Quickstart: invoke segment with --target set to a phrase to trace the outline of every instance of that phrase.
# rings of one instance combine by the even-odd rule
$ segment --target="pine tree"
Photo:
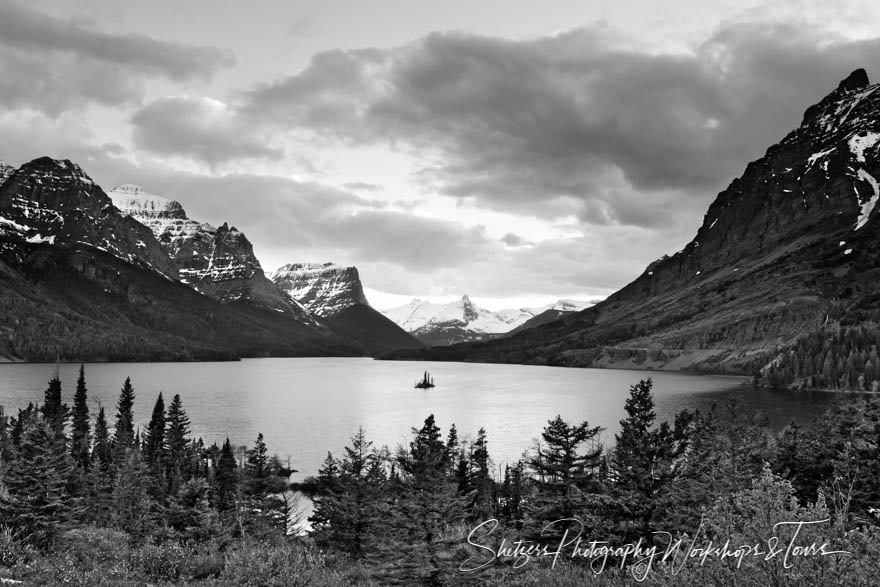
[[[601,464],[603,447],[595,441],[602,427],[590,427],[587,421],[577,425],[567,424],[560,415],[550,421],[541,434],[546,446],[539,445],[529,464],[533,472],[537,493],[531,504],[532,521],[539,527],[550,521],[579,516],[583,517],[588,503],[588,494],[598,490],[598,472]],[[589,445],[585,452],[581,454],[582,445]]]
[[[64,441],[64,433],[65,423],[69,413],[69,409],[66,405],[62,403],[61,392],[62,394],[61,384],[57,370],[50,381],[45,393],[44,403],[41,409],[45,420],[48,424],[53,432],[54,437],[60,441]]]
[[[658,496],[672,477],[673,460],[686,448],[687,427],[692,419],[688,412],[679,414],[675,434],[664,421],[656,430],[651,430],[656,417],[652,392],[652,379],[646,379],[631,387],[629,397],[625,403],[626,418],[620,421],[620,431],[616,436],[616,442],[611,461],[611,471],[618,500],[626,511],[625,518],[636,525],[634,531],[625,530],[637,537],[650,536],[653,530],[651,523],[657,503]]]
[[[104,472],[108,471],[112,461],[112,447],[104,408],[100,406],[95,426],[94,443],[92,453],[92,463],[98,465]]]
[[[444,584],[455,567],[453,544],[447,536],[446,529],[463,519],[467,508],[467,499],[459,496],[451,479],[447,473],[450,460],[446,444],[442,440],[433,415],[429,415],[421,429],[413,429],[414,437],[408,452],[398,456],[398,463],[405,474],[393,506],[393,515],[388,516],[391,525],[388,529],[389,542],[382,542],[378,551],[393,549],[399,565],[386,579],[412,583],[419,582],[435,585]]]
[[[127,377],[119,396],[117,404],[117,410],[113,440],[114,454],[114,458],[120,455],[119,462],[126,462],[125,453],[136,446],[136,442],[133,418],[133,406],[135,398],[135,394],[129,377]]]
[[[187,481],[194,473],[191,469],[187,455],[189,443],[188,435],[190,434],[190,421],[183,407],[180,395],[176,394],[168,408],[166,420],[167,424],[166,440],[168,464],[169,490],[172,495],[176,494],[181,484]]]
[[[91,443],[90,432],[89,411],[87,403],[87,392],[84,374],[84,366],[81,364],[74,400],[71,442],[71,455],[76,465],[86,470],[90,463],[90,447]]]
[[[155,403],[151,418],[144,439],[142,453],[144,460],[154,473],[160,471],[164,458],[166,439],[165,440],[166,430],[166,417],[164,403],[162,393],[160,392]]]
[[[229,439],[227,438],[220,451],[216,467],[216,483],[217,505],[218,509],[222,511],[228,511],[235,507],[236,500],[237,478],[236,472],[237,464]]]
[[[0,492],[0,519],[27,538],[34,545],[41,548],[49,547],[57,534],[65,527],[70,511],[66,486],[73,469],[72,462],[66,450],[58,450],[59,445],[50,422],[42,421],[32,415],[21,422],[22,433],[4,477],[5,492]]]
[[[495,512],[494,501],[494,482],[491,476],[487,436],[484,428],[480,428],[477,438],[474,442],[471,460],[473,470],[472,477],[472,483],[475,489],[472,516],[475,520],[484,521],[494,517]]]
[[[248,493],[254,495],[262,495],[268,490],[267,481],[270,476],[270,472],[268,468],[269,459],[268,452],[262,433],[259,433],[253,449],[250,449],[247,453],[247,458],[244,469],[246,484],[245,488]]]

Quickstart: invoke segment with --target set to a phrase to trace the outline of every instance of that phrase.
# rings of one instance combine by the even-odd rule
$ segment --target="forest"
[[[599,443],[600,427],[556,417],[545,425],[535,446],[497,475],[486,430],[465,435],[451,423],[445,433],[431,414],[413,431],[408,446],[375,447],[361,427],[338,456],[328,453],[317,475],[291,485],[291,465],[271,455],[260,434],[246,450],[193,438],[181,396],[175,395],[167,406],[160,392],[148,424],[133,421],[134,386],[128,378],[122,385],[114,414],[89,414],[86,375],[81,366],[72,408],[62,402],[62,385],[56,374],[49,381],[42,401],[7,415],[0,408],[0,583],[30,585],[695,585],[875,585],[880,568],[880,402],[846,396],[807,428],[793,424],[774,434],[764,417],[733,402],[717,405],[707,412],[681,411],[672,422],[657,422],[650,378],[622,391],[626,414],[610,448]],[[307,521],[301,518],[304,495],[314,504]]]

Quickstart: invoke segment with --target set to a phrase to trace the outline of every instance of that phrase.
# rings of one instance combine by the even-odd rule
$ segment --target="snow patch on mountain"
[[[873,190],[873,193],[869,200],[861,204],[861,211],[854,230],[859,230],[869,220],[870,216],[874,209],[880,196],[880,186],[875,178],[863,169],[859,169],[858,173],[858,177],[870,184]]]
[[[855,135],[849,139],[848,144],[850,151],[856,156],[856,160],[861,163],[865,163],[865,158],[864,154],[865,150],[874,146],[880,139],[880,133],[868,132],[864,135]]]

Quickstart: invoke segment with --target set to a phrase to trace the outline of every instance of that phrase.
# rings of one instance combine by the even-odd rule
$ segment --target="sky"
[[[443,0],[265,0],[217,2],[213,0],[27,0],[0,0],[0,159],[16,166],[43,155],[76,161],[107,191],[122,183],[137,183],[148,191],[180,202],[191,218],[217,225],[227,222],[245,232],[267,272],[292,262],[331,262],[357,266],[371,304],[383,310],[416,298],[438,302],[469,295],[476,304],[491,309],[544,305],[559,299],[599,300],[635,279],[652,260],[682,248],[695,234],[711,201],[753,160],[800,123],[804,112],[857,67],[880,79],[880,7],[860,1],[723,1]]]

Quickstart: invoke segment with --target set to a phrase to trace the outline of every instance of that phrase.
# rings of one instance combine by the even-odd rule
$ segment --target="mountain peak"
[[[330,262],[324,263],[297,263],[285,265],[270,275],[273,282],[294,299],[319,315],[325,317],[331,316],[358,304],[368,306],[357,268],[353,266],[347,267]]]
[[[838,92],[858,90],[862,89],[870,85],[868,76],[866,72],[863,68],[859,68],[852,72],[849,76],[840,82],[837,89]]]

